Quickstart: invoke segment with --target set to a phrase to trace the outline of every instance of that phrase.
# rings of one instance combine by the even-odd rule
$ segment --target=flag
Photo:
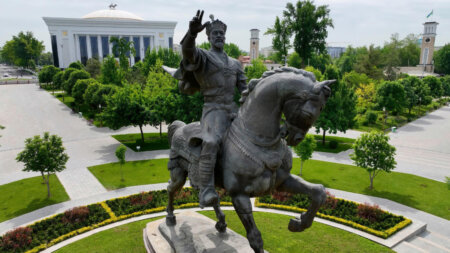
[[[425,17],[428,18],[433,14],[433,10]]]

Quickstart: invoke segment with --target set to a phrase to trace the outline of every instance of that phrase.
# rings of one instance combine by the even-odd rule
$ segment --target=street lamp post
[[[140,152],[140,148],[142,148],[140,146],[136,146],[137,151]]]

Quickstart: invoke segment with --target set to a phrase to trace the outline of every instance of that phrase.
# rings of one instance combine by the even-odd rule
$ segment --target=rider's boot
[[[199,165],[200,183],[199,204],[201,208],[208,206],[212,206],[218,202],[219,200],[217,192],[215,191],[214,176],[215,160],[215,155],[201,155],[200,158]]]

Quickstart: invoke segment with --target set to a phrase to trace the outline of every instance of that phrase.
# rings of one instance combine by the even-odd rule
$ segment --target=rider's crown
[[[207,36],[209,36],[211,31],[215,29],[220,29],[226,32],[227,28],[226,24],[221,21],[217,19],[214,20],[214,15],[211,14],[209,17],[211,18],[211,22],[208,23],[206,27],[206,32]]]

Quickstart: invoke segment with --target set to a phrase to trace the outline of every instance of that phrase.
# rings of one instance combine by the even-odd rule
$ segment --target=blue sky
[[[328,5],[331,11],[330,15],[333,20],[334,28],[329,28],[328,44],[336,46],[360,46],[373,44],[382,45],[389,40],[391,34],[396,33],[402,38],[411,33],[420,34],[428,13],[434,10],[431,20],[438,22],[436,45],[440,46],[450,42],[450,0],[315,0],[316,5]],[[228,24],[227,41],[237,44],[241,49],[248,51],[249,45],[250,29],[255,28],[261,30],[260,37],[260,47],[271,46],[271,36],[262,35],[273,23],[276,16],[281,16],[287,2],[295,1],[277,0],[187,0],[182,1],[168,0],[115,0],[118,9],[131,12],[147,20],[177,21],[174,42],[178,44],[187,29],[189,21],[198,9],[205,9],[205,20],[211,13]],[[101,9],[105,9],[112,1],[98,0],[0,0],[0,46],[20,31],[32,31],[39,40],[43,40],[47,51],[50,50],[49,31],[41,18],[45,16],[78,18],[88,13]],[[206,36],[202,35],[197,38],[199,42],[206,41]]]

